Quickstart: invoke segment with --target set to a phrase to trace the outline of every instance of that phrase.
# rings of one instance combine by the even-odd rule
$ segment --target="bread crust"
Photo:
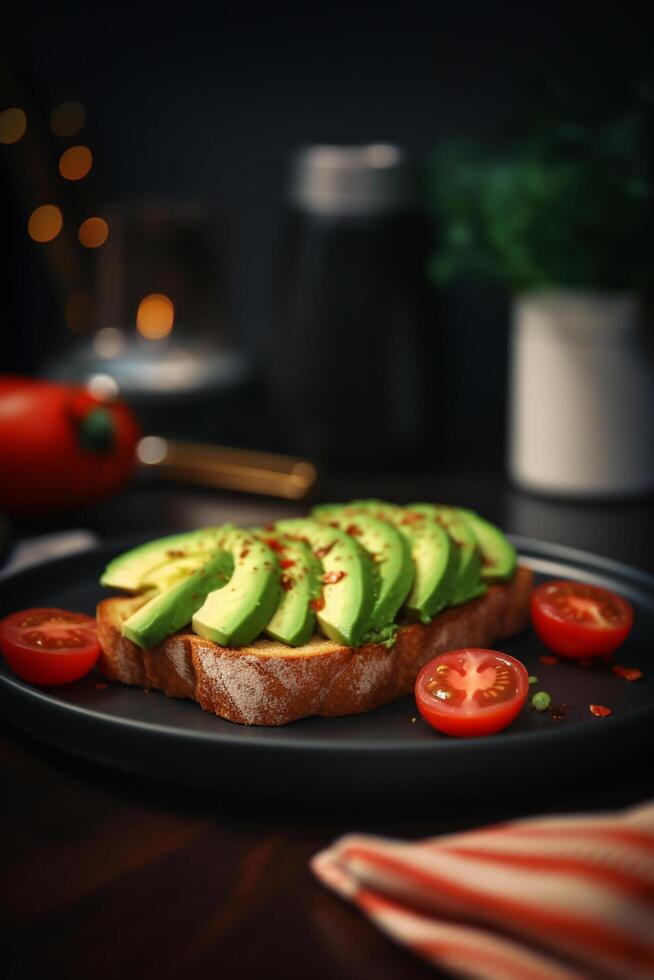
[[[179,632],[151,650],[143,651],[120,633],[122,622],[146,600],[139,598],[109,598],[99,603],[97,617],[101,653],[97,667],[106,678],[126,684],[159,690],[170,697],[193,699],[205,710],[230,721],[246,725],[279,726],[311,715],[336,716],[368,712],[412,691],[419,669],[436,654],[463,647],[487,647],[522,630],[527,625],[533,578],[531,570],[520,566],[509,583],[490,586],[484,595],[464,605],[444,611],[428,625],[413,623],[402,626],[392,647],[371,643],[353,649],[316,636],[299,649],[262,638],[244,648],[225,648],[192,633]]]

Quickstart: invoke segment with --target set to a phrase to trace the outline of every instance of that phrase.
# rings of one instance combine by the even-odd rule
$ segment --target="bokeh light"
[[[0,143],[5,144],[12,144],[19,141],[25,133],[27,125],[27,118],[25,113],[21,108],[13,107],[0,112]]]
[[[156,465],[164,460],[168,451],[168,445],[165,439],[157,436],[145,436],[138,443],[136,452],[139,460],[143,463],[149,465]]]
[[[79,180],[85,177],[89,172],[93,163],[93,157],[89,148],[82,145],[78,145],[69,148],[63,152],[59,161],[59,171],[62,177],[68,180],[73,181]]]
[[[57,237],[61,230],[63,225],[63,218],[61,210],[55,205],[47,204],[36,208],[32,213],[28,221],[28,232],[30,236],[34,241],[42,243],[50,242]]]
[[[109,403],[113,401],[118,397],[119,391],[119,387],[116,381],[111,375],[104,373],[98,373],[90,376],[87,382],[87,390],[92,397],[102,402]]]
[[[140,334],[148,339],[155,340],[164,338],[171,332],[174,321],[174,305],[170,299],[163,294],[150,294],[140,301],[137,313],[136,325]]]
[[[79,291],[72,294],[65,308],[65,317],[67,325],[72,332],[77,333],[82,333],[91,328],[94,315],[94,307],[93,300],[90,294],[82,291]]]
[[[97,248],[103,245],[107,240],[109,233],[109,229],[107,223],[104,219],[97,217],[92,217],[85,220],[80,226],[78,234],[79,240],[84,247],[89,248]]]
[[[105,359],[112,359],[120,356],[124,351],[126,344],[126,338],[124,332],[120,329],[116,327],[105,327],[98,331],[93,340],[93,348],[98,357]]]
[[[61,137],[66,137],[71,136],[79,131],[83,125],[85,120],[85,112],[83,107],[79,102],[73,101],[68,101],[60,104],[53,109],[50,118],[50,126],[52,131],[57,135]]]

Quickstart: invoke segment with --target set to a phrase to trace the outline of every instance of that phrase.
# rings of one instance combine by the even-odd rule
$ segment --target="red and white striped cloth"
[[[652,980],[654,976],[654,802],[617,814],[527,819],[478,830],[410,843],[369,836],[347,835],[312,859],[312,869],[322,882],[359,906],[386,934],[442,969],[475,980],[583,980],[612,977],[616,980]]]

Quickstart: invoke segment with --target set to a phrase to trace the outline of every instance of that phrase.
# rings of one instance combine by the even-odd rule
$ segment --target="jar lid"
[[[569,343],[574,341],[595,343],[600,339],[616,338],[639,333],[641,326],[641,313],[637,297],[631,293],[602,292],[592,290],[553,288],[523,293],[515,299],[516,318],[522,329],[528,329],[539,333],[560,334]]]
[[[289,197],[291,202],[302,209],[313,213],[366,215],[406,209],[415,203],[415,184],[404,150],[393,144],[377,143],[357,146],[311,145],[300,148],[295,154],[292,163]]]

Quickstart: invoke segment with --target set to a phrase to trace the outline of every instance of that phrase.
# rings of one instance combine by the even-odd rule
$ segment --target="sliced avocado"
[[[427,623],[450,602],[456,569],[456,551],[448,535],[441,526],[424,515],[411,514],[404,508],[376,499],[354,500],[346,505],[340,505],[342,515],[353,520],[360,514],[368,514],[379,520],[392,523],[408,543],[414,568],[414,581],[405,606],[410,616]],[[339,505],[331,504],[314,509],[321,519],[337,523],[339,515]]]
[[[446,531],[439,525],[427,520],[416,524],[408,525],[404,531],[410,541],[412,557],[415,567],[415,578],[413,587],[404,605],[409,614],[423,622],[427,623],[451,602],[453,584],[456,565],[455,549]]]
[[[322,523],[332,523],[335,527],[343,517],[353,517],[362,513],[366,513],[379,520],[387,521],[392,523],[396,517],[402,513],[402,509],[397,505],[373,498],[359,499],[344,503],[331,503],[316,505],[311,512],[311,516]]]
[[[243,646],[255,639],[265,628],[278,606],[282,594],[278,562],[273,552],[265,543],[250,533],[228,526],[221,539],[221,547],[230,553],[234,562],[234,572],[226,587],[208,594],[203,604],[193,616],[192,624],[194,632],[203,637],[224,646]]]
[[[144,576],[144,581],[141,588],[154,589],[158,592],[162,592],[174,585],[203,566],[207,560],[207,552],[190,552],[182,557],[173,558],[148,570]]]
[[[371,613],[371,630],[378,631],[391,624],[410,591],[414,577],[414,567],[411,556],[411,549],[407,539],[390,523],[378,519],[364,512],[354,515],[346,513],[336,507],[324,512],[331,527],[335,525],[355,538],[372,557],[379,573],[379,591]],[[321,509],[317,508],[318,519],[322,520]]]
[[[215,551],[200,568],[184,579],[150,600],[123,623],[122,634],[144,649],[148,649],[156,645],[191,621],[192,616],[205,600],[206,596],[215,590],[223,588],[230,578],[234,565],[232,556],[224,551]]]
[[[404,509],[398,505],[390,503],[377,499],[358,499],[345,504],[325,504],[314,507],[311,515],[322,523],[327,523],[338,527],[340,521],[348,518],[352,520],[363,513],[380,521],[390,523],[398,527],[399,532],[405,535],[405,528],[401,527],[405,514]]]
[[[408,505],[407,510],[412,513],[422,514],[443,526],[457,546],[457,559],[456,576],[451,604],[457,605],[467,602],[472,598],[483,593],[484,589],[481,583],[481,553],[475,536],[468,524],[459,514],[455,508],[442,505],[420,503]]]
[[[207,555],[216,550],[218,538],[223,531],[223,527],[209,527],[157,539],[131,549],[114,558],[107,566],[100,580],[102,585],[137,592],[148,588],[151,584],[148,580],[148,572],[169,562],[186,558],[191,554],[201,553]]]
[[[480,547],[482,556],[481,579],[488,582],[509,580],[513,575],[516,567],[517,559],[516,550],[500,529],[473,511],[462,508],[456,509],[474,533]]]
[[[322,582],[323,586],[322,595],[316,604],[316,617],[320,628],[326,637],[349,646],[359,646],[370,625],[370,616],[375,602],[378,589],[378,576],[372,559],[355,539],[341,530],[320,523],[309,518],[281,520],[275,526],[277,531],[286,535],[306,542],[323,567]]]
[[[282,595],[277,609],[263,631],[269,636],[291,646],[300,646],[307,642],[313,633],[315,624],[315,612],[312,603],[320,597],[322,568],[309,547],[304,542],[281,535],[274,542],[281,570]]]

